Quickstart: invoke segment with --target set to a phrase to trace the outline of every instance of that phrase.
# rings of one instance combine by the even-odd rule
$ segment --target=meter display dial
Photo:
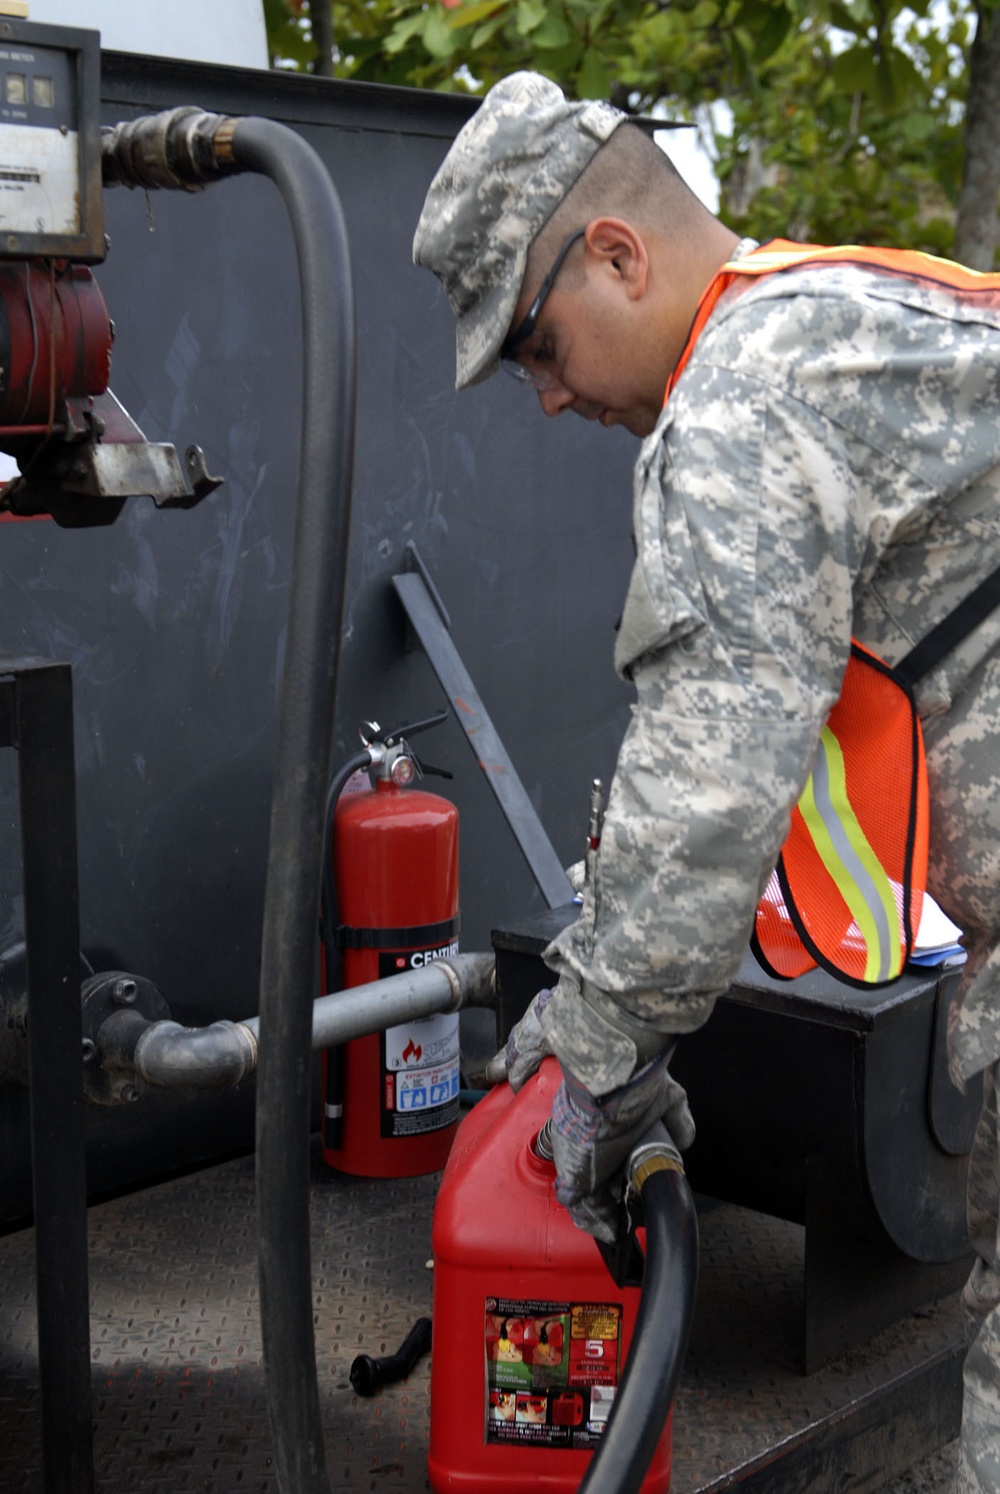
[[[69,54],[46,47],[0,46],[0,232],[72,234],[80,233],[80,162],[75,71]]]
[[[0,17],[0,259],[52,258],[94,263],[104,258],[99,110],[100,56],[99,33]]]

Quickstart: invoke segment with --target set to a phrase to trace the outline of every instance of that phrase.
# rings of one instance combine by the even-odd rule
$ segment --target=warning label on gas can
[[[459,1014],[447,1013],[409,1022],[386,1030],[381,1041],[382,1061],[381,1133],[383,1137],[417,1136],[447,1127],[457,1121],[459,1114],[460,1067]],[[430,964],[433,959],[456,953],[459,946],[456,941],[441,949],[421,951],[382,951],[379,960],[379,977]]]
[[[529,1301],[487,1297],[485,1304],[485,1355],[487,1390],[485,1443],[583,1449],[594,1447],[606,1426],[620,1379],[621,1304]]]

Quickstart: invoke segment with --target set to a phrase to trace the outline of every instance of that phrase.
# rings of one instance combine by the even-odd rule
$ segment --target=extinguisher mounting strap
[[[403,950],[447,944],[459,936],[461,920],[459,913],[450,918],[436,923],[409,927],[389,928],[363,928],[341,925],[335,931],[335,943],[338,948],[361,950]]]

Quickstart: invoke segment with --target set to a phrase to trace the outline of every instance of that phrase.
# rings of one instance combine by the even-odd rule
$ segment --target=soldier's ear
[[[645,293],[649,271],[649,254],[642,234],[626,220],[614,217],[599,217],[591,220],[587,227],[584,240],[588,254],[599,268],[604,268],[619,279],[630,299],[638,299]]]

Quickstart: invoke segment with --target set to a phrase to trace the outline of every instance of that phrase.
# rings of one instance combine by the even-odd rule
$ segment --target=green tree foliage
[[[728,220],[736,230],[762,237],[781,235],[820,242],[895,244],[946,254],[953,250],[955,205],[961,181],[967,17],[963,7],[937,8],[934,28],[911,13],[904,27],[899,7],[879,7],[857,0],[849,6],[831,2],[823,19],[815,11],[787,32],[774,52],[747,69],[732,99],[733,131],[717,145]]]
[[[955,210],[962,184],[969,51],[977,25],[989,24],[999,0],[771,0],[408,0],[300,0],[263,0],[276,65],[326,70],[329,58],[317,64],[309,4],[333,11],[332,65],[338,77],[480,94],[499,78],[523,66],[545,72],[575,97],[606,97],[630,111],[692,122],[714,158],[721,188],[720,214],[734,229],[762,238],[781,235],[822,242],[889,243],[955,254]]]

